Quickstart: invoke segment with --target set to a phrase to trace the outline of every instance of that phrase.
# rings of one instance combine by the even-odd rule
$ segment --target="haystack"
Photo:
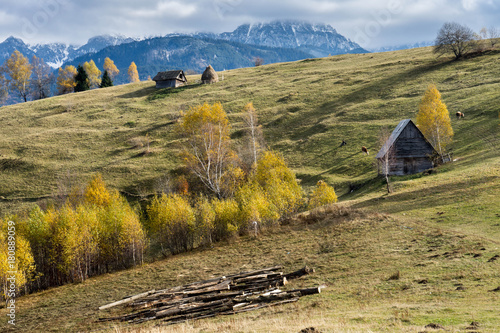
[[[203,84],[208,84],[217,83],[219,80],[218,75],[215,71],[211,65],[209,65],[204,72],[201,79]]]

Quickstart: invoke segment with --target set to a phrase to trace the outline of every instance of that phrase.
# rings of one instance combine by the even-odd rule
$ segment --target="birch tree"
[[[249,167],[257,165],[258,158],[260,153],[264,147],[264,141],[262,131],[262,127],[258,123],[258,119],[256,111],[252,103],[250,102],[244,107],[243,112],[244,114],[243,119],[247,129],[248,143],[248,149],[250,153],[250,163],[246,162],[251,166]]]
[[[12,54],[6,61],[4,71],[8,76],[7,80],[9,87],[10,91],[14,92],[26,102],[29,95],[30,89],[30,80],[32,73],[33,68],[28,59],[23,54],[16,50]]]
[[[193,107],[184,115],[179,124],[179,131],[181,136],[185,138],[185,147],[182,155],[187,166],[206,187],[212,192],[219,197],[223,197],[228,195],[230,190],[224,186],[233,175],[239,171],[234,166],[237,156],[231,148],[229,133],[231,129],[227,116],[220,102],[213,105],[206,104]]]
[[[32,96],[34,100],[43,99],[49,97],[50,95],[51,86],[54,80],[54,76],[50,67],[45,63],[43,59],[33,56],[31,63],[33,68],[31,82]]]
[[[107,71],[108,74],[111,79],[114,80],[117,75],[119,74],[119,70],[118,69],[114,63],[115,62],[108,57],[106,57],[104,63],[103,67],[105,71]]]
[[[100,77],[102,73],[101,72],[98,68],[93,60],[90,60],[90,62],[84,62],[83,67],[88,76],[89,84],[91,89],[99,87],[101,82]]]
[[[416,121],[418,127],[426,138],[434,147],[443,159],[447,146],[452,142],[453,134],[450,117],[446,105],[442,102],[440,93],[435,85],[430,85],[426,91],[420,103]]]
[[[129,80],[131,83],[140,81],[138,71],[135,62],[132,62],[128,69],[128,72]]]
[[[379,145],[385,153],[378,161],[378,168],[379,168],[378,172],[385,177],[387,190],[388,193],[392,193],[392,185],[391,187],[389,176],[391,168],[394,164],[396,162],[395,157],[395,148],[394,144],[390,146],[385,146],[390,144],[389,139],[391,135],[387,127],[384,127],[380,130],[378,139]]]

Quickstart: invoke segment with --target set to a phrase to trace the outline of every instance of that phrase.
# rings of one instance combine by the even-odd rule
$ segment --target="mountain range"
[[[55,69],[67,64],[78,64],[93,58],[101,68],[105,57],[110,57],[124,74],[131,61],[136,61],[141,78],[155,75],[156,71],[181,68],[200,72],[209,64],[220,70],[251,66],[255,58],[261,58],[267,63],[298,60],[308,58],[347,53],[364,53],[369,52],[340,34],[330,25],[318,24],[296,21],[275,21],[270,23],[246,24],[240,26],[232,32],[218,33],[171,34],[161,37],[138,40],[122,36],[99,36],[89,39],[85,45],[79,46],[58,43],[31,45],[25,44],[21,39],[10,37],[0,44],[0,63],[4,62],[16,49],[29,58],[35,55]]]

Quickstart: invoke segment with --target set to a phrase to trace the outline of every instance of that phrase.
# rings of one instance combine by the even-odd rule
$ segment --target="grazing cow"
[[[457,113],[456,111],[456,115],[457,119],[464,118],[465,114],[464,116],[464,113],[458,111]]]
[[[369,153],[368,149],[364,146],[363,145],[361,149],[362,151],[362,152],[366,154],[367,155],[369,155]]]
[[[341,142],[340,147],[342,147],[348,144],[344,141],[346,140],[342,140],[342,144]]]

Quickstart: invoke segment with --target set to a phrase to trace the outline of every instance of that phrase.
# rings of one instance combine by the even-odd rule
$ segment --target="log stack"
[[[298,301],[299,297],[320,293],[321,287],[288,290],[284,291],[279,288],[286,285],[288,281],[314,272],[314,269],[306,268],[287,274],[281,273],[282,265],[263,269],[235,274],[166,289],[150,291],[127,297],[121,300],[99,307],[99,311],[118,306],[127,306],[129,313],[116,317],[100,318],[99,322],[110,321],[126,321],[130,323],[139,323],[152,320],[161,320],[169,324],[173,324],[191,320],[213,317],[219,315],[230,315]]]

